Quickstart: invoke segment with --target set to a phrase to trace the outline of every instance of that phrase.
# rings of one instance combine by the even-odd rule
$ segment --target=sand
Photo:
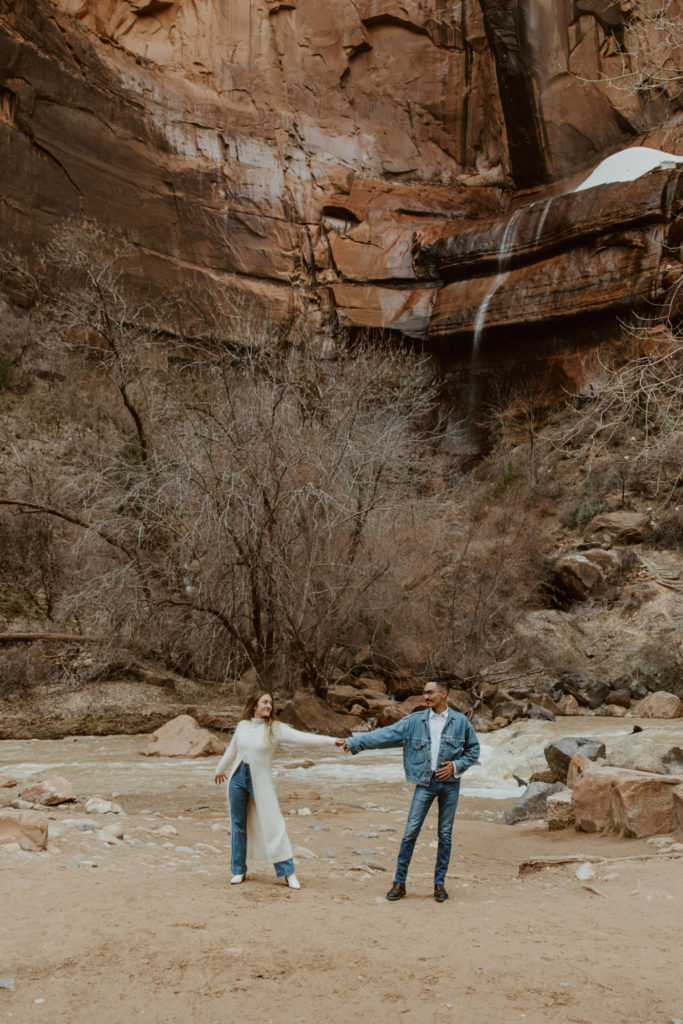
[[[0,848],[2,899],[0,966],[0,986],[0,1022],[63,1024],[214,1024],[341,1024],[347,1020],[487,1024],[663,1024],[683,1014],[681,947],[683,863],[654,843],[565,832],[549,833],[540,822],[511,826],[458,814],[448,888],[450,899],[440,906],[432,898],[435,826],[430,816],[416,851],[404,901],[385,901],[408,804],[404,787],[394,787],[384,809],[302,798],[282,799],[292,844],[315,855],[296,857],[302,891],[290,892],[266,864],[252,864],[246,883],[230,887],[223,794],[208,787],[205,805],[179,794],[177,806],[141,808],[118,818],[127,838],[113,847],[102,844],[98,829],[114,820],[112,815],[85,815],[82,805],[49,810],[52,834],[48,852],[38,854]],[[645,855],[652,858],[594,865],[595,878],[581,883],[572,864],[519,878],[518,864],[529,857],[568,855],[618,858]],[[79,831],[78,822],[95,825],[96,831]]]

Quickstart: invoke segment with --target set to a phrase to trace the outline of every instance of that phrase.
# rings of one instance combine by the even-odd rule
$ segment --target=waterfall
[[[521,208],[512,213],[504,232],[498,257],[498,268],[497,273],[478,309],[474,326],[474,334],[472,354],[472,363],[476,364],[481,339],[483,335],[487,311],[494,294],[505,279],[508,273],[511,254],[516,234],[516,223],[523,211]]]
[[[540,215],[538,224],[536,228],[534,239],[534,250],[538,246],[548,213],[553,201],[552,195],[544,204]]]

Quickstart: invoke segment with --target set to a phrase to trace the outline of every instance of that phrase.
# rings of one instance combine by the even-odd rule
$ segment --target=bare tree
[[[606,0],[598,10],[597,16],[603,25],[607,38],[603,51],[599,77],[595,77],[583,67],[575,67],[574,72],[584,80],[608,81],[611,87],[626,92],[662,96],[671,100],[679,96],[683,87],[683,11],[680,0]]]
[[[0,496],[0,502],[25,514],[38,511],[80,528],[82,561],[95,566],[70,607],[141,650],[159,653],[180,669],[212,673],[253,666],[262,679],[294,687],[304,681],[323,695],[341,644],[373,629],[373,593],[396,563],[385,538],[424,488],[430,454],[429,438],[419,428],[433,402],[427,362],[399,348],[331,339],[324,355],[305,338],[296,346],[286,346],[264,312],[230,300],[221,308],[186,298],[161,308],[147,298],[132,300],[124,278],[132,247],[111,247],[99,232],[72,229],[61,235],[49,255],[50,268],[59,272],[51,307],[67,352],[80,351],[85,366],[117,395],[132,432],[81,455],[69,479],[57,485],[54,470],[45,477],[26,471],[26,457],[17,455],[14,479],[21,491]],[[95,554],[103,542],[110,555]]]
[[[594,383],[592,397],[576,398],[574,415],[552,439],[562,452],[580,454],[588,477],[593,466],[607,460],[621,483],[623,504],[627,487],[639,482],[666,507],[683,479],[681,448],[683,436],[683,348],[679,334],[670,324],[636,326],[632,329],[642,354],[615,367],[601,359],[599,372]]]

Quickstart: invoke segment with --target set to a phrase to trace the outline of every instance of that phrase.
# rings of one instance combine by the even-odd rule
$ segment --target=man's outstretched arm
[[[373,749],[402,746],[404,741],[408,726],[408,715],[406,717],[391,725],[376,729],[369,732],[356,734],[346,740],[344,745],[344,749],[354,754],[366,749]]]

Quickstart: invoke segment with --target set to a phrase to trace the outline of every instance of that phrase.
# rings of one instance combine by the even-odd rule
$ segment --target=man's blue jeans
[[[417,785],[415,789],[404,834],[399,851],[394,881],[405,883],[409,866],[417,839],[427,814],[434,800],[438,800],[438,845],[434,876],[434,884],[444,884],[449,864],[451,852],[453,824],[458,802],[460,785],[459,780],[455,782],[442,782],[433,776],[428,786]]]
[[[254,800],[254,792],[249,765],[242,761],[231,778],[229,785],[229,797],[231,820],[231,868],[233,875],[246,874],[247,868],[246,860],[247,844],[247,810],[250,797]],[[274,864],[276,876],[281,877],[293,874],[296,870],[292,858]]]

